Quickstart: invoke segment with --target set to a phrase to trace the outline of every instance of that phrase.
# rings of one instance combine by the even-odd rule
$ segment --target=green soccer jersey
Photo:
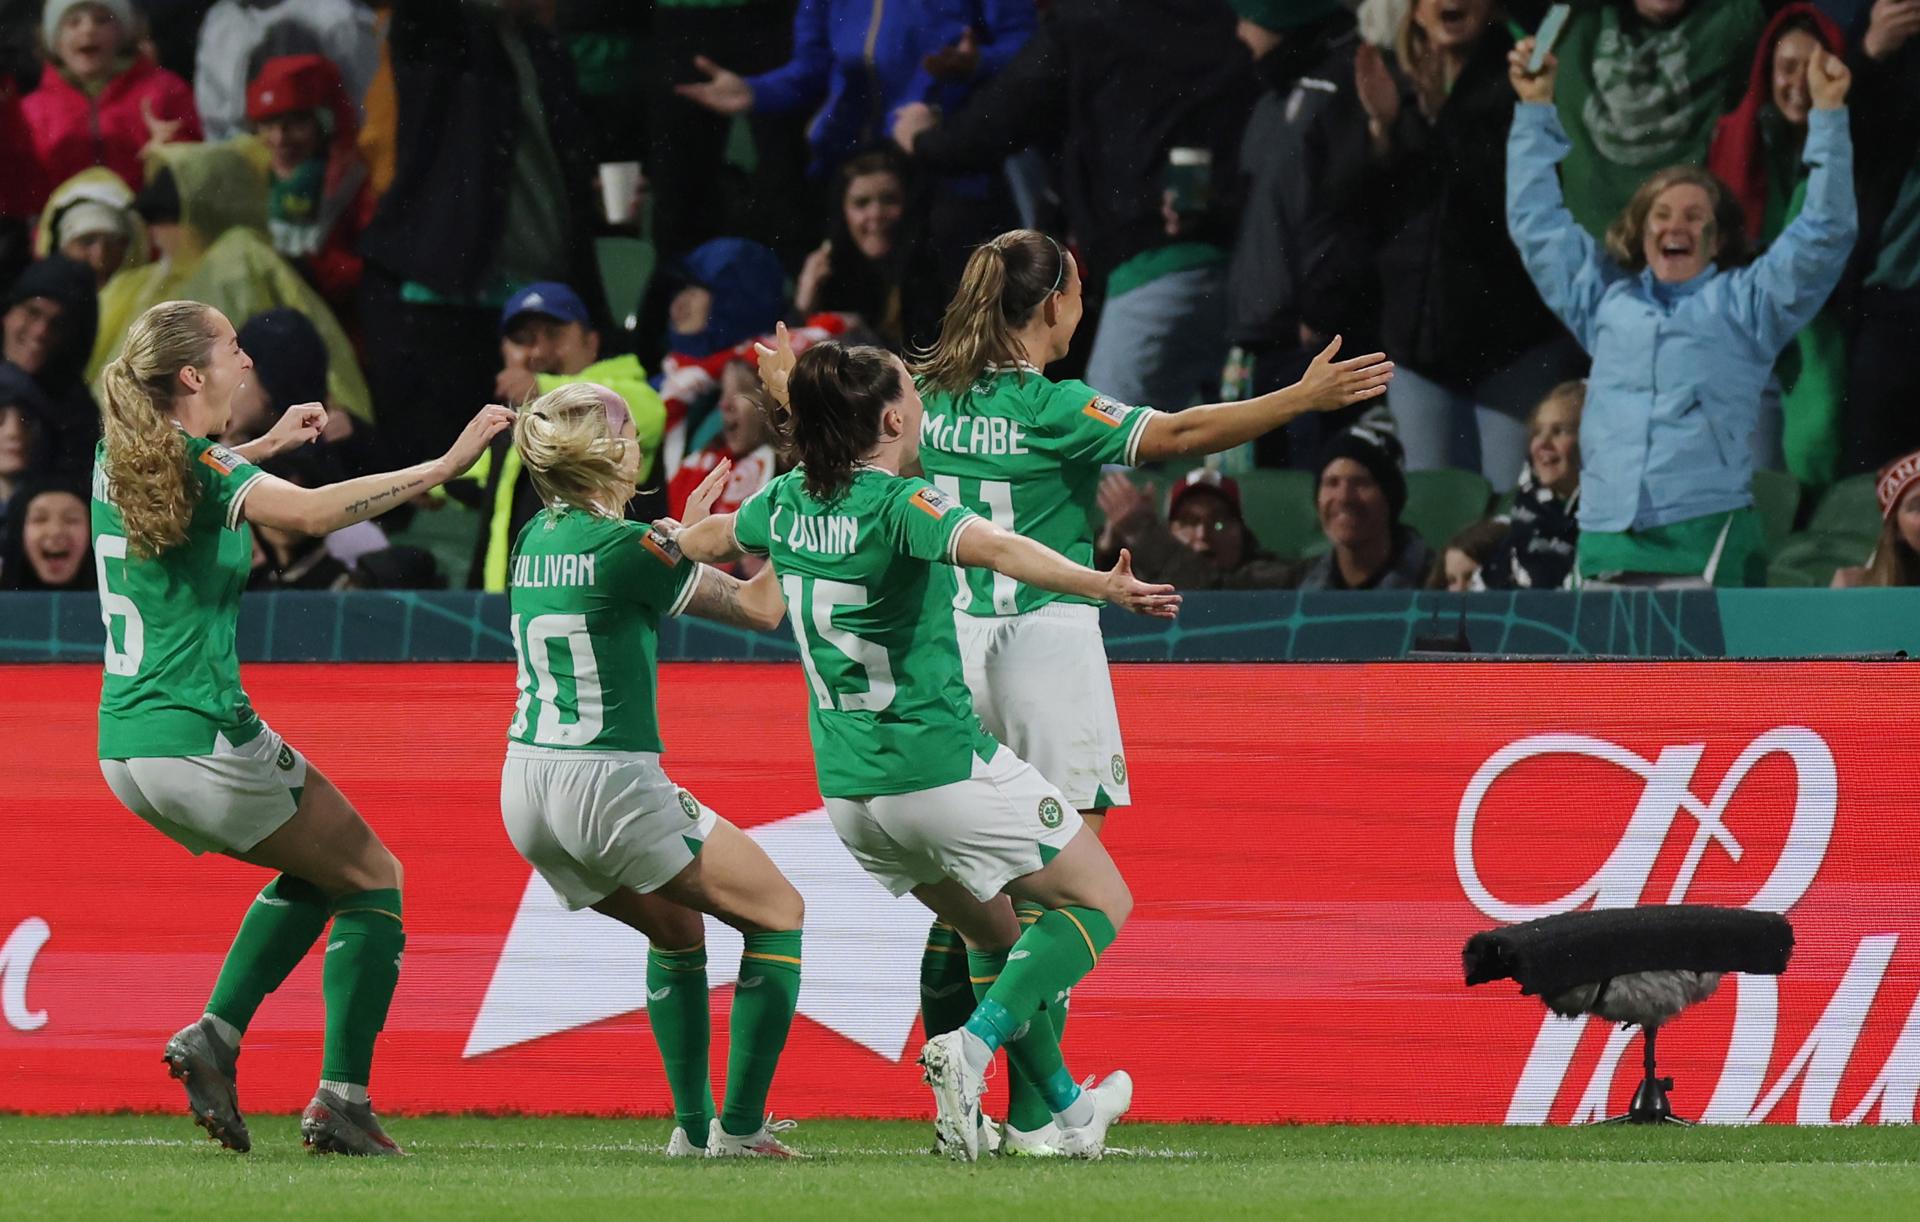
[[[1030,365],[991,368],[962,394],[925,391],[920,457],[926,474],[942,491],[999,526],[1043,544],[1085,566],[1091,563],[1096,529],[1096,494],[1104,465],[1136,465],[1139,443],[1154,409],[1121,405],[1080,381],[1051,382]],[[954,606],[977,617],[1022,614],[1053,602],[1092,604],[1094,600],[1042,590],[986,570],[961,570]]]
[[[926,482],[862,466],[841,498],[824,505],[804,491],[804,468],[777,477],[742,505],[735,517],[736,539],[745,551],[770,557],[781,585],[811,691],[810,729],[820,790],[824,797],[864,798],[933,788],[970,777],[974,759],[990,759],[997,746],[975,717],[963,675],[951,604],[951,585],[935,565],[954,562],[954,546],[975,515]]]
[[[92,479],[91,523],[101,611],[106,629],[105,666],[99,715],[98,756],[105,759],[212,755],[219,735],[236,746],[252,740],[263,728],[241,685],[235,643],[239,600],[254,559],[250,530],[241,518],[242,499],[264,473],[232,451],[203,438],[187,437],[186,458],[194,502],[184,542],[148,560],[130,554],[124,522],[104,470],[105,442],[98,444]]]
[[[509,563],[510,629],[516,651],[519,698],[508,734],[512,741],[534,746],[600,752],[662,752],[656,705],[658,620],[661,614],[679,614],[695,593],[699,568],[645,525],[569,507],[549,508],[539,511],[520,532]]]

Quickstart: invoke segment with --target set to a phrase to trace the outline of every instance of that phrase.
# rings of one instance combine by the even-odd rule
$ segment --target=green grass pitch
[[[376,1162],[311,1157],[299,1147],[294,1117],[253,1116],[254,1153],[242,1157],[214,1148],[185,1118],[138,1116],[35,1118],[0,1116],[0,1218],[37,1220],[151,1217],[235,1221],[254,1218],[377,1219],[555,1218],[663,1222],[746,1219],[756,1222],[898,1222],[953,1218],[1093,1219],[1477,1219],[1822,1219],[1920,1219],[1920,1132],[1910,1128],[1576,1129],[1120,1126],[1113,1144],[1128,1151],[1098,1164],[991,1160],[969,1168],[924,1155],[931,1126],[897,1122],[819,1121],[802,1123],[790,1140],[816,1157],[803,1164],[676,1162],[659,1155],[669,1128],[664,1120],[393,1117],[390,1128],[413,1156]]]

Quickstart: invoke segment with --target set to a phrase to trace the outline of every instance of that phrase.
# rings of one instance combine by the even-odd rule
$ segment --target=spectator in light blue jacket
[[[745,78],[702,56],[695,63],[710,77],[706,82],[675,87],[681,94],[721,114],[812,112],[808,133],[815,175],[825,174],[856,152],[887,141],[897,109],[917,101],[948,109],[958,108],[972,88],[1000,71],[1036,28],[1034,0],[802,0],[794,16],[792,59],[771,72]]]
[[[1764,564],[1762,532],[1750,491],[1762,391],[1780,352],[1817,313],[1842,275],[1856,232],[1851,146],[1844,103],[1851,77],[1840,58],[1819,51],[1808,72],[1813,105],[1803,157],[1811,169],[1803,210],[1756,262],[1742,266],[1745,233],[1737,201],[1726,187],[1699,167],[1674,167],[1650,177],[1606,235],[1604,249],[1574,220],[1564,203],[1555,167],[1571,146],[1552,103],[1555,63],[1550,55],[1540,74],[1526,74],[1531,38],[1510,55],[1510,76],[1520,99],[1510,129],[1507,169],[1508,222],[1515,243],[1540,294],[1594,359],[1579,437],[1583,462],[1576,569],[1582,582],[1676,588],[1759,584]]]

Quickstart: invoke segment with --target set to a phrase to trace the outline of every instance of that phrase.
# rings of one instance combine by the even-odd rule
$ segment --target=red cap
[[[1916,451],[1882,468],[1878,475],[1876,489],[1884,519],[1892,515],[1909,489],[1920,483],[1920,451]]]
[[[1241,494],[1237,482],[1214,469],[1203,467],[1192,470],[1173,486],[1169,495],[1168,514],[1170,518],[1178,511],[1179,504],[1187,494],[1197,489],[1211,491],[1226,500],[1232,507],[1236,515],[1242,514]]]
[[[352,122],[353,110],[347,98],[339,71],[329,59],[317,54],[274,57],[266,62],[247,89],[247,119],[255,123],[293,112],[325,111],[333,115],[336,132]]]

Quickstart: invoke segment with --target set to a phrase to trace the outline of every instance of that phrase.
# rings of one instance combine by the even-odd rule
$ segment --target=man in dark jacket
[[[394,8],[388,42],[399,115],[395,177],[360,241],[368,264],[361,302],[363,330],[370,338],[367,371],[384,435],[398,461],[412,461],[441,452],[491,390],[497,312],[514,290],[534,281],[557,280],[574,285],[598,317],[605,309],[594,253],[589,130],[577,106],[572,65],[550,31],[551,5],[532,0],[412,0]]]
[[[1240,16],[1239,37],[1252,53],[1264,90],[1252,113],[1239,153],[1238,225],[1227,279],[1229,353],[1223,399],[1251,398],[1293,383],[1334,334],[1344,336],[1347,352],[1371,351],[1378,328],[1378,279],[1365,229],[1356,219],[1359,193],[1366,180],[1366,116],[1355,94],[1353,60],[1359,41],[1354,17],[1338,0],[1232,0]],[[1259,453],[1262,466],[1311,466],[1325,441],[1358,418],[1363,404],[1341,412],[1306,416],[1260,440]]]
[[[1226,251],[1232,239],[1221,209],[1208,201],[1232,178],[1238,143],[1257,90],[1248,52],[1235,38],[1236,18],[1224,0],[1053,0],[1033,37],[1000,75],[973,96],[964,109],[938,122],[924,105],[901,108],[894,139],[921,164],[943,171],[993,168],[1012,152],[1057,138],[1065,148],[1061,182],[1072,235],[1085,260],[1083,275],[1105,297],[1087,379],[1113,398],[1176,410],[1213,391],[1224,349]],[[1175,227],[1165,217],[1171,156],[1178,149],[1196,179]]]
[[[93,272],[85,265],[56,254],[30,264],[8,289],[0,319],[0,356],[33,378],[50,410],[50,468],[64,475],[83,475],[92,467],[94,447],[100,435],[99,411],[81,375],[93,346],[97,327],[97,302]]]

